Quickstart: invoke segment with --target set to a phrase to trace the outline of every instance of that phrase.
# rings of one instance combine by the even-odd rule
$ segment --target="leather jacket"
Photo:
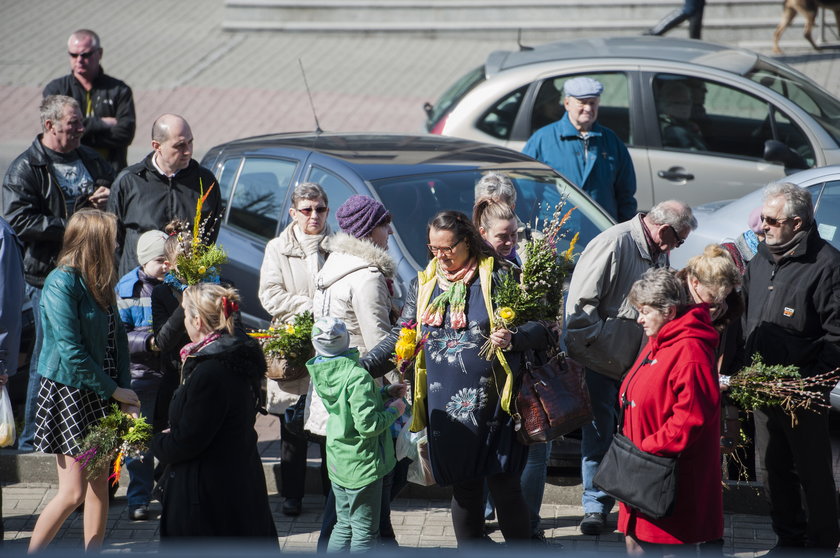
[[[16,158],[8,168],[0,192],[3,215],[15,231],[24,247],[24,270],[26,282],[41,289],[47,275],[55,266],[55,261],[61,248],[66,224],[68,218],[64,194],[52,171],[51,160],[41,142],[42,135],[38,135],[28,149]],[[114,178],[114,170],[94,150],[80,145],[77,152],[95,184],[109,186]]]

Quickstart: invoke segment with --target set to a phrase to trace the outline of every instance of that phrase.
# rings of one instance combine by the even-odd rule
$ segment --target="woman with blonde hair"
[[[70,513],[84,502],[84,542],[86,550],[94,550],[100,547],[104,538],[108,506],[108,472],[104,469],[92,481],[73,456],[80,454],[80,443],[92,425],[108,413],[112,399],[120,403],[124,411],[136,414],[139,410],[139,398],[130,388],[129,359],[127,337],[116,308],[115,286],[118,279],[114,256],[116,244],[116,220],[113,214],[86,208],[74,214],[67,224],[56,268],[46,278],[40,305],[44,332],[44,342],[39,364],[39,372],[42,376],[37,402],[35,445],[38,451],[56,454],[59,484],[58,492],[41,514],[34,528],[29,547],[30,552],[44,549],[53,539]]]
[[[183,292],[184,323],[191,342],[181,349],[182,380],[172,399],[169,410],[169,429],[155,436],[152,443],[153,454],[168,467],[162,503],[161,538],[170,540],[174,537],[246,537],[264,539],[265,544],[277,545],[277,535],[268,503],[266,486],[258,451],[255,417],[260,407],[260,384],[266,368],[264,357],[258,344],[234,326],[240,299],[237,290],[212,283],[200,283],[189,287]]]

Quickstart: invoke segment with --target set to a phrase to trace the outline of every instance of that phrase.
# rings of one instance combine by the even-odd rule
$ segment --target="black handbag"
[[[559,352],[550,357],[547,352],[533,353],[524,352],[522,357],[523,361],[515,388],[514,407],[513,417],[516,422],[516,432],[519,442],[526,445],[547,442],[561,437],[579,428],[592,420],[592,412],[589,394],[585,381],[583,367]]]
[[[629,404],[625,390],[621,395],[621,403],[618,430],[593,479],[595,485],[609,495],[629,506],[654,519],[660,519],[669,515],[673,510],[675,504],[677,487],[677,458],[658,456],[641,450],[628,438],[622,434],[624,410]],[[641,365],[647,363],[646,358]],[[629,386],[631,379],[625,385]],[[633,373],[639,370],[640,366]]]

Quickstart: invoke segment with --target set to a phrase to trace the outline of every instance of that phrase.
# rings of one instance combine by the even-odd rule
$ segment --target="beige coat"
[[[294,222],[267,244],[261,269],[258,296],[265,310],[278,322],[290,321],[296,314],[312,309],[312,298],[315,291],[314,277],[311,273],[307,257],[296,237],[293,229],[298,226]],[[281,414],[307,392],[310,378],[306,376],[298,380],[283,383],[267,379],[267,395],[266,408],[270,413]],[[328,236],[321,243],[322,256],[326,257],[328,253]]]
[[[345,233],[336,233],[331,239],[329,257],[315,280],[316,292],[314,296],[313,313],[316,319],[322,316],[329,316],[342,320],[346,325],[350,338],[350,347],[358,347],[361,357],[389,334],[391,329],[390,314],[392,294],[389,284],[395,273],[395,264],[387,251],[367,241],[358,239]],[[312,433],[325,435],[327,413],[314,391],[310,387],[305,416],[305,428]]]

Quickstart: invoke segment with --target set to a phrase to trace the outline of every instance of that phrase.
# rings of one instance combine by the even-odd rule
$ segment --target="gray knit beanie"
[[[317,319],[312,327],[311,340],[317,354],[323,356],[333,357],[338,356],[348,350],[349,346],[349,334],[343,321],[332,317],[325,316]]]
[[[144,233],[139,237],[137,245],[137,256],[138,262],[141,266],[158,257],[165,256],[164,246],[168,236],[163,231],[155,230],[151,230]]]
[[[363,238],[367,236],[378,226],[390,220],[390,212],[379,202],[370,197],[361,195],[354,195],[341,205],[336,212],[337,221],[342,231],[357,238]]]

